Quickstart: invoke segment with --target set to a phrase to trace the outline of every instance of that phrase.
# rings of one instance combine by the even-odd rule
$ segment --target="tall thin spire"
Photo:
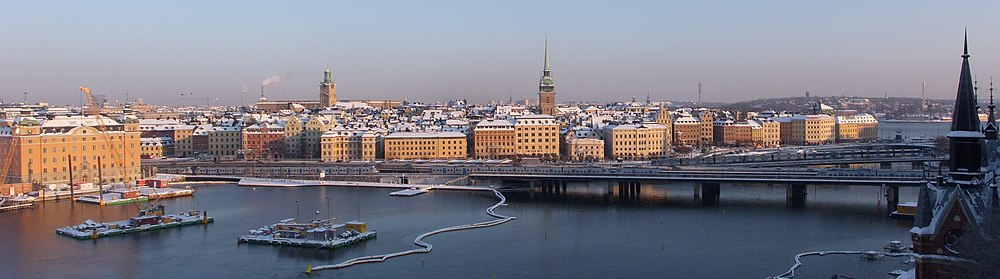
[[[990,101],[989,106],[987,123],[983,131],[985,135],[988,140],[998,140],[998,130],[995,115],[995,106],[993,93],[994,89],[992,76],[991,76],[989,89],[990,95]]]
[[[971,73],[969,61],[967,33],[964,44],[963,60],[961,70],[959,83],[953,115],[953,119],[951,131],[981,131],[977,108],[978,104],[975,91],[977,87],[973,81],[973,77]]]
[[[968,50],[968,40],[967,29],[966,29],[964,37],[964,51],[962,56],[963,58],[967,58],[969,57]]]
[[[544,48],[544,71],[548,72],[548,71],[552,70],[550,69],[549,54],[547,44],[547,36],[545,37]]]

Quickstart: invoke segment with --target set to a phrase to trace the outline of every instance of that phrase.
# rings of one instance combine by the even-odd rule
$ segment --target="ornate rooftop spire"
[[[549,54],[547,44],[547,36],[545,37],[544,50],[544,69],[542,69],[546,72],[550,71]]]
[[[980,131],[980,124],[977,107],[978,103],[976,99],[975,86],[973,82],[969,62],[967,34],[966,36],[964,47],[964,52],[962,56],[963,60],[960,76],[955,106],[953,114],[953,119],[951,131],[972,131],[976,132]]]

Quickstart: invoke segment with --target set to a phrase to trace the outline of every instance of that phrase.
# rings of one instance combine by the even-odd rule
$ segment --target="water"
[[[809,205],[803,210],[785,208],[785,188],[780,186],[723,184],[720,207],[697,207],[690,184],[642,185],[642,201],[630,203],[605,198],[606,182],[569,184],[569,195],[553,199],[522,193],[508,193],[508,205],[496,211],[519,219],[495,227],[439,234],[425,240],[435,246],[433,252],[335,270],[319,271],[312,276],[324,277],[398,278],[402,277],[531,278],[679,277],[686,278],[759,278],[781,274],[793,263],[793,255],[805,251],[878,249],[891,240],[907,240],[911,224],[885,218],[878,210],[878,188],[809,186]],[[306,278],[305,266],[336,263],[359,256],[413,249],[412,240],[421,233],[446,226],[489,220],[483,210],[497,201],[491,193],[437,191],[414,197],[390,197],[390,189],[321,188],[250,188],[221,184],[198,186],[196,196],[162,200],[169,213],[201,208],[216,218],[216,223],[94,240],[78,240],[54,234],[57,227],[79,224],[88,218],[100,221],[122,220],[134,215],[135,206],[100,206],[62,201],[39,204],[33,209],[0,213],[0,248],[0,268],[6,278],[219,278]],[[375,240],[335,251],[235,243],[237,234],[296,215],[296,199],[301,218],[326,217],[326,196],[331,196],[331,215],[345,222],[359,217],[380,232]],[[905,267],[898,258],[869,262],[854,256],[828,256],[805,259],[806,265],[797,274],[804,278],[830,278],[834,273],[859,278],[881,278],[889,270]],[[901,200],[912,201],[916,196],[915,189],[902,189]]]
[[[940,123],[896,123],[880,122],[878,128],[879,138],[894,138],[897,132],[899,130],[904,138],[912,138],[916,137],[935,138],[940,136],[944,136],[949,132],[951,123],[950,122]]]

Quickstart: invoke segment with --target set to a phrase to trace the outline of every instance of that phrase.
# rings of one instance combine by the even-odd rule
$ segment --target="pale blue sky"
[[[247,104],[259,97],[260,81],[274,74],[285,79],[265,89],[268,99],[315,99],[325,66],[332,67],[340,99],[401,98],[430,102],[461,98],[477,101],[535,98],[542,62],[544,37],[548,36],[558,101],[644,99],[648,91],[654,99],[689,100],[696,98],[698,81],[704,82],[704,100],[728,102],[765,97],[802,96],[806,90],[815,95],[920,96],[920,82],[926,82],[929,97],[954,98],[960,63],[962,31],[968,25],[973,72],[984,82],[991,76],[1000,77],[1000,1],[826,1],[649,1],[301,1],[277,2],[227,1],[3,1],[0,10],[0,91],[7,100],[18,99],[28,90],[30,102],[77,103],[81,84],[112,99],[143,96],[147,102],[201,104],[205,101],[179,99],[181,93],[220,98],[215,104],[239,104],[241,87],[248,85]]]

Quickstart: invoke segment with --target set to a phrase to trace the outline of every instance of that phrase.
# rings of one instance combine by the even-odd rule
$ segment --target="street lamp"
[[[330,220],[330,201],[331,197],[330,196],[326,196],[327,208],[327,219]]]

